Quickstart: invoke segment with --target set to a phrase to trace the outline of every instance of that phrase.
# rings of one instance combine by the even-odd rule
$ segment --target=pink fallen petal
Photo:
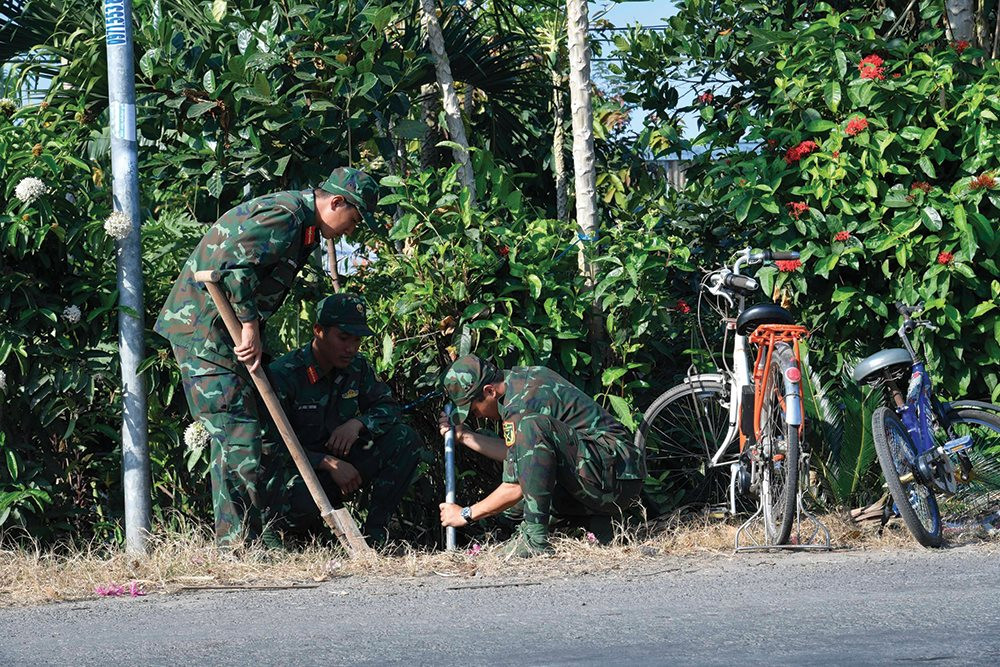
[[[586,539],[588,543],[593,544],[597,542],[597,539],[593,532],[588,532],[586,535]]]
[[[129,593],[132,598],[147,595],[141,588],[140,584],[136,581],[132,581],[129,586]]]
[[[110,583],[105,586],[95,586],[95,593],[100,596],[107,597],[112,597],[121,596],[124,592],[124,587]]]
[[[482,546],[478,543],[474,543],[471,548],[467,550],[466,555],[472,556],[476,556],[482,551]]]

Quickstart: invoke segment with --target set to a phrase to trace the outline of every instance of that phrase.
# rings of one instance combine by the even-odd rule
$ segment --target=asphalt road
[[[344,578],[303,590],[192,593],[57,604],[31,608],[0,610],[0,665],[66,664],[392,665],[727,664],[882,664],[897,663],[1000,664],[1000,549],[982,546],[937,551],[862,552],[651,558],[643,566],[626,571],[561,578],[447,578],[435,576],[412,579]]]

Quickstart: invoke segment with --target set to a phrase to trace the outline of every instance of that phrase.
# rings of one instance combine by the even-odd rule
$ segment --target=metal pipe
[[[445,437],[444,445],[445,449],[445,467],[446,503],[455,503],[456,499],[455,449],[456,429],[453,423]],[[446,527],[446,551],[452,551],[456,550],[456,527]],[[450,419],[454,407],[450,403],[445,406],[445,414]]]
[[[110,128],[114,209],[127,217],[130,227],[129,234],[117,242],[117,284],[119,292],[118,316],[123,402],[122,447],[126,540],[127,552],[146,555],[151,521],[151,493],[146,394],[144,379],[136,372],[144,356],[143,332],[144,328],[143,282],[141,267],[141,224],[138,183],[132,11],[132,0],[104,0],[104,11],[108,65]]]

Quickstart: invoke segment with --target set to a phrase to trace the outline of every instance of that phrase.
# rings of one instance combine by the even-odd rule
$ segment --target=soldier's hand
[[[461,517],[461,506],[454,503],[439,503],[441,525],[445,527],[463,527],[468,523],[465,519]]]
[[[260,365],[263,351],[260,337],[259,320],[242,323],[242,331],[241,340],[234,350],[238,359],[245,364],[250,372],[255,371]]]
[[[439,416],[438,424],[441,435],[444,436],[447,434],[451,427],[448,415],[447,415],[442,411]],[[462,425],[455,425],[456,432],[455,430],[456,441],[461,441],[461,438],[464,432],[464,429]]]
[[[324,466],[344,496],[348,495],[359,489],[362,483],[362,479],[357,469],[348,462],[330,457],[324,458]]]
[[[335,429],[331,434],[326,445],[327,449],[336,456],[342,458],[346,457],[349,453],[353,444],[357,441],[360,433],[364,426],[360,420],[352,418]]]

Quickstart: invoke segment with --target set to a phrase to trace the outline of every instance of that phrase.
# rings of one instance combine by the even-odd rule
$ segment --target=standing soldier
[[[318,189],[281,192],[251,200],[225,213],[208,231],[186,262],[153,328],[170,342],[180,369],[191,416],[204,425],[211,439],[211,476],[216,542],[221,546],[261,536],[266,490],[259,486],[262,443],[258,404],[246,367],[257,369],[263,354],[261,324],[280,307],[295,278],[321,239],[352,234],[361,219],[375,229],[374,211],[378,196],[376,182],[362,171],[338,167]],[[220,285],[227,294],[242,326],[241,341],[232,341],[204,285],[194,280],[195,271],[216,269],[224,273]]]
[[[335,504],[364,486],[371,485],[371,498],[363,531],[373,545],[386,543],[388,522],[413,479],[422,445],[419,435],[401,420],[401,411],[388,386],[377,379],[370,364],[358,351],[362,338],[373,334],[366,321],[365,305],[358,296],[341,292],[318,302],[311,344],[290,352],[268,365],[269,375],[294,430],[331,501]],[[293,485],[289,495],[290,523],[297,528],[320,523],[315,504],[300,477]]]
[[[547,551],[550,517],[553,512],[568,516],[585,516],[598,539],[604,543],[612,538],[612,518],[621,515],[622,508],[638,497],[645,474],[645,462],[629,431],[583,392],[547,367],[516,367],[505,372],[472,354],[456,360],[444,378],[445,391],[455,405],[452,420],[460,425],[469,414],[502,422],[502,440],[458,426],[456,437],[469,448],[491,458],[504,461],[502,484],[487,497],[468,507],[446,502],[440,505],[442,525],[460,527],[510,508],[523,499],[523,519],[517,536],[507,545],[508,556],[529,556]]]

